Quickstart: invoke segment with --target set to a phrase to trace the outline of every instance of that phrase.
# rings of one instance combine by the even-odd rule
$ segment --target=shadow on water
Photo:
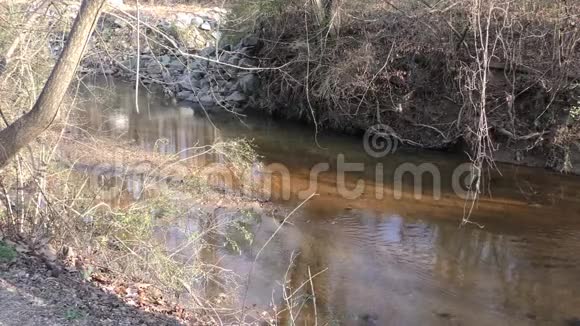
[[[487,181],[491,189],[479,203],[472,218],[484,228],[471,225],[460,227],[465,201],[454,194],[451,181],[454,169],[466,160],[458,155],[402,150],[378,160],[365,155],[360,139],[328,133],[319,135],[320,147],[316,146],[312,130],[295,124],[250,117],[237,118],[229,114],[207,113],[184,105],[177,105],[144,93],[140,100],[141,114],[134,112],[134,93],[127,85],[119,84],[104,103],[89,102],[82,114],[92,135],[129,139],[145,150],[188,156],[187,148],[214,143],[219,140],[245,137],[253,140],[264,164],[281,163],[290,171],[290,182],[283,185],[275,176],[275,194],[290,189],[291,199],[275,203],[292,210],[300,201],[295,194],[308,187],[311,168],[321,162],[329,162],[330,170],[320,174],[316,196],[292,216],[292,224],[283,227],[256,261],[254,256],[280,226],[272,217],[260,216],[246,226],[254,239],[251,243],[233,250],[213,236],[211,249],[203,253],[209,264],[232,270],[244,278],[251,272],[251,284],[240,293],[247,291],[246,305],[266,308],[272,301],[283,308],[289,304],[293,307],[280,314],[281,323],[292,320],[314,324],[315,317],[321,324],[374,325],[530,325],[576,325],[580,314],[580,222],[580,178],[554,174],[543,170],[504,165]],[[415,164],[432,163],[441,171],[441,199],[433,199],[433,178],[423,180],[423,198],[415,198],[412,187],[414,179],[407,175],[402,180],[403,198],[396,199],[393,191],[397,166],[409,162]],[[365,191],[355,199],[345,199],[338,190],[337,157],[343,153],[346,162],[364,163],[364,170],[346,174],[345,185],[353,190],[359,180],[364,180]],[[291,299],[284,300],[282,283],[299,290]],[[219,279],[207,288],[209,298],[220,294]],[[198,164],[220,161],[220,156],[208,155],[198,159]],[[383,164],[382,177],[377,178],[376,165]],[[219,214],[204,223],[216,224]],[[375,194],[380,190],[385,195],[379,200]],[[316,276],[309,283],[309,273]]]

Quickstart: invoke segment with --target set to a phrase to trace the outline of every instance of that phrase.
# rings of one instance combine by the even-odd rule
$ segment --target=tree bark
[[[2,169],[16,153],[49,127],[57,115],[63,99],[71,82],[74,77],[89,38],[93,31],[101,10],[106,0],[84,0],[80,8],[66,44],[41,93],[32,109],[9,126],[0,131],[0,169]]]

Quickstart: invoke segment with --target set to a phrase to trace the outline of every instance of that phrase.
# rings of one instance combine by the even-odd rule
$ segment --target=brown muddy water
[[[297,209],[281,228],[279,219],[255,215],[245,224],[250,235],[233,233],[230,238],[241,238],[235,251],[228,245],[219,245],[207,255],[212,262],[239,275],[246,285],[240,291],[240,302],[249,307],[267,308],[273,303],[281,307],[291,303],[295,308],[280,314],[279,324],[284,325],[295,319],[296,324],[345,325],[580,325],[580,178],[555,174],[545,170],[502,165],[486,183],[489,190],[474,209],[471,219],[479,224],[461,225],[466,202],[457,195],[453,185],[453,171],[466,160],[460,155],[399,149],[378,159],[365,153],[361,138],[320,132],[316,138],[311,128],[285,122],[220,113],[205,113],[200,109],[172,103],[143,92],[140,97],[140,115],[134,111],[134,91],[129,86],[118,83],[103,103],[87,100],[84,115],[92,134],[132,140],[143,149],[187,156],[187,148],[239,137],[252,138],[264,165],[275,163],[284,165],[290,173],[289,181],[279,177],[274,181],[273,200],[286,213],[297,207],[307,195],[312,168],[320,163],[328,163],[328,170],[317,175],[316,195]],[[433,187],[438,185],[432,176],[421,179],[422,199],[414,195],[414,180],[409,172],[398,182],[396,170],[404,163],[432,163],[440,174],[440,196]],[[363,164],[363,170],[338,174],[340,154],[346,162]],[[292,299],[284,300],[283,283],[293,290],[300,289]],[[352,190],[361,183],[365,187],[358,196],[345,195],[345,190]],[[171,239],[174,244],[187,238],[187,233],[176,231]],[[219,285],[207,289],[208,298],[220,294]],[[209,155],[202,158],[207,163],[219,161],[219,156]],[[282,190],[291,192],[287,200],[282,199]],[[195,231],[199,224],[191,220],[191,232]],[[135,183],[129,190],[139,189],[139,182]]]

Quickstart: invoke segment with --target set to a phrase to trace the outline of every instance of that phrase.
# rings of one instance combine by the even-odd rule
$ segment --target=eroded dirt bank
[[[466,151],[471,157],[545,168],[567,173],[580,173],[578,67],[580,60],[578,30],[572,19],[579,11],[578,5],[560,5],[543,2],[533,9],[518,2],[508,8],[494,2],[475,8],[467,0],[451,6],[446,0],[431,7],[424,5],[415,6],[397,2],[389,4],[361,1],[329,1],[327,14],[291,1],[271,4],[267,8],[233,2],[220,12],[219,19],[205,20],[194,13],[174,13],[161,18],[150,12],[144,19],[142,47],[137,51],[131,17],[116,11],[103,18],[102,33],[113,36],[95,44],[95,48],[109,48],[112,60],[88,60],[86,67],[132,79],[137,71],[135,53],[140,52],[140,77],[144,84],[157,84],[167,96],[211,109],[238,112],[245,110],[303,121],[319,129],[332,129],[354,134],[361,134],[378,126],[388,127],[386,135],[408,146],[439,150]],[[474,22],[487,20],[490,26],[485,30],[472,28]],[[241,23],[236,19],[251,12],[252,22]],[[511,20],[517,23],[506,27],[505,20]],[[485,40],[494,46],[482,47]]]

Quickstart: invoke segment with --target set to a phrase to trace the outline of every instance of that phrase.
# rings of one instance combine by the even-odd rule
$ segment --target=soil
[[[115,295],[106,293],[89,282],[83,280],[79,273],[64,272],[56,276],[39,258],[19,254],[15,260],[9,263],[0,263],[0,325],[16,325],[20,326],[29,325],[180,325],[183,323],[172,317],[143,311],[128,305]]]

